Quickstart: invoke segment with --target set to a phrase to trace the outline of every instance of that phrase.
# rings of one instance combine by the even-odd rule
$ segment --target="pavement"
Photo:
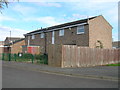
[[[19,62],[9,61],[11,62],[7,61],[2,61],[2,65],[8,67],[13,67],[23,69],[35,71],[41,72],[54,74],[65,75],[75,77],[87,78],[96,79],[108,80],[113,81],[117,81],[119,80],[118,75],[118,66],[101,66],[91,67],[75,68],[68,68],[52,67],[47,65],[37,64],[25,63]]]
[[[32,70],[28,70],[24,68],[25,69],[13,67],[3,66],[2,69],[3,69],[2,74],[2,86],[3,90],[7,88],[12,88],[13,90],[17,88],[22,88],[22,89],[26,88],[30,89],[28,88],[36,88],[34,89],[39,88],[103,88],[103,90],[107,88],[114,90],[119,90],[118,87],[118,81],[102,80],[87,78],[75,77],[71,75],[61,75],[53,73],[50,73],[40,72],[36,70],[37,71]],[[113,89],[114,88],[116,89]]]

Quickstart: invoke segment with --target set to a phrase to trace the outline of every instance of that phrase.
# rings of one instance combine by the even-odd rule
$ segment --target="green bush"
[[[33,55],[29,53],[26,53],[22,54],[22,52],[20,56],[20,53],[16,54],[10,54],[6,53],[8,54],[4,53],[2,54],[2,58],[3,60],[12,61],[18,61],[20,62],[24,61],[22,62],[27,61],[31,61],[33,63],[35,59],[37,62],[37,63],[44,64],[48,64],[48,55],[47,54],[43,54]]]
[[[25,53],[24,54],[23,53],[21,57],[23,58],[30,59],[31,59],[32,55],[33,54]],[[18,55],[20,58],[19,54]]]
[[[48,55],[46,54],[39,54],[34,56],[35,58],[36,61],[37,59],[37,63],[48,64]]]

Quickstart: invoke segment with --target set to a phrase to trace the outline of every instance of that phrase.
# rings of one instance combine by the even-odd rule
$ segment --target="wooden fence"
[[[80,47],[73,45],[75,46],[71,45],[73,46],[69,45],[63,45],[62,48],[62,67],[87,67],[91,66],[104,65],[108,64],[117,63],[119,62],[119,58],[118,53],[120,56],[120,51],[117,49],[104,49],[92,48],[84,47]]]
[[[79,47],[75,45],[61,45],[63,46],[52,45],[49,51],[51,51],[48,54],[48,64],[52,66],[68,67],[88,67],[93,66],[104,65],[109,64],[116,63],[120,62],[120,49],[101,49],[95,48],[83,47]]]

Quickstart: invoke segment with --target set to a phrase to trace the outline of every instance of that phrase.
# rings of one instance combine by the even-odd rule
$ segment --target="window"
[[[44,33],[41,33],[40,36],[42,38],[44,38]]]
[[[52,33],[52,43],[53,45],[55,40],[54,37],[54,30]]]
[[[77,29],[77,34],[81,34],[84,33],[84,26],[82,25],[83,26],[78,26]]]
[[[35,39],[35,35],[32,35],[32,39]]]
[[[59,36],[64,36],[64,29],[63,29],[59,31]]]

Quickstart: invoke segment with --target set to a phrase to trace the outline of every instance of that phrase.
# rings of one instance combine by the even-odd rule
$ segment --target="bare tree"
[[[6,6],[7,8],[10,1],[8,0],[0,0],[0,13],[2,13],[2,11],[1,10],[5,8]],[[20,0],[16,0],[18,1]],[[14,1],[15,0],[13,0],[13,1]]]
[[[3,9],[4,7],[8,7],[8,5],[9,1],[7,0],[0,0],[0,9]]]

